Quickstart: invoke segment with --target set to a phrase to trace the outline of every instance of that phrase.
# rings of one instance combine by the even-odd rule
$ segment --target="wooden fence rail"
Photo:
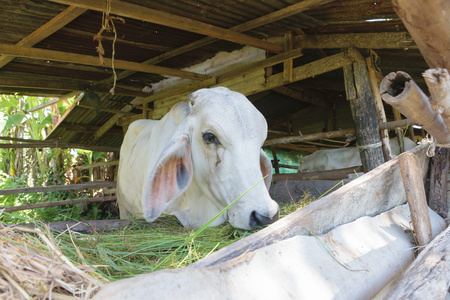
[[[34,187],[22,188],[6,189],[0,190],[0,195],[6,195],[22,193],[50,192],[53,191],[75,190],[86,189],[90,189],[106,187],[116,187],[116,181],[96,181],[94,182],[84,183],[80,184],[76,184],[62,185],[42,187]]]
[[[9,212],[20,211],[29,209],[33,209],[47,207],[60,206],[65,205],[69,205],[83,203],[103,202],[110,201],[115,201],[117,200],[116,196],[104,196],[102,197],[95,197],[75,199],[70,199],[58,201],[29,204],[18,206],[0,207],[0,211],[2,208],[4,212]]]

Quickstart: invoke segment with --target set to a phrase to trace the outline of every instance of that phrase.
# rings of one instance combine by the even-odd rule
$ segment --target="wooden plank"
[[[293,69],[293,82],[299,81],[308,78],[312,77],[332,71],[341,68],[346,65],[350,64],[357,60],[357,56],[356,58],[353,51],[344,50],[340,53],[329,56],[304,65],[297,67]],[[279,73],[271,76],[267,78],[267,82],[264,90],[270,89],[284,85],[283,82],[283,73]]]
[[[344,76],[346,88],[347,100],[349,100],[356,132],[356,136],[364,172],[367,172],[384,163],[384,158],[382,150],[382,145],[380,139],[377,113],[374,99],[371,91],[368,72],[365,61],[360,54],[355,51],[355,55],[361,58],[351,64],[344,66]]]
[[[251,36],[234,31],[187,18],[162,11],[132,4],[120,1],[112,1],[110,13],[121,16],[179,29],[217,38],[262,49],[276,53],[283,52],[282,46],[270,43]],[[98,0],[50,0],[55,2],[103,12],[106,8],[104,1]]]
[[[48,22],[20,41],[15,45],[18,46],[29,47],[33,46],[44,39],[60,29],[75,19],[86,11],[87,9],[80,8],[72,6],[70,6],[63,11]],[[0,69],[15,58],[15,56],[0,56]]]
[[[329,132],[323,132],[314,134],[298,136],[292,136],[277,138],[264,141],[264,146],[295,143],[307,141],[311,141],[325,139],[329,139],[345,137],[350,137],[355,134],[355,130],[351,129],[346,130],[341,130]]]
[[[449,217],[448,214],[449,209],[447,199],[447,189],[448,179],[449,165],[450,149],[442,147],[436,147],[435,151],[435,155],[431,158],[430,169],[430,178],[429,201],[429,205],[431,209],[432,209],[442,217],[445,219]]]
[[[17,149],[22,148],[61,148],[82,149],[105,152],[115,152],[120,151],[120,147],[102,146],[90,145],[82,144],[68,143],[56,141],[48,140],[50,141],[43,141],[31,143],[14,143],[10,144],[4,143],[0,143],[0,148],[7,149],[13,148]]]
[[[69,230],[73,232],[88,234],[94,234],[102,232],[107,232],[118,231],[127,228],[127,230],[133,229],[140,230],[151,228],[158,227],[165,223],[169,219],[173,218],[173,216],[162,216],[153,222],[150,223],[143,219],[121,220],[123,219],[101,220],[92,220],[70,221],[65,221],[46,223],[46,224],[51,230],[55,230],[61,232]],[[18,224],[10,225],[11,227],[16,226],[24,227],[39,228],[39,224],[32,223]]]
[[[401,188],[402,181],[397,159],[396,157],[368,173],[354,180],[335,191],[283,218],[261,230],[211,254],[199,261],[189,266],[189,268],[201,268],[211,266],[237,257],[245,252],[251,252],[260,248],[297,235],[307,235],[312,232],[319,235],[323,234],[340,225],[348,223],[364,216],[374,216],[406,202],[405,191]],[[422,174],[426,174],[428,166],[428,158],[425,154],[429,145],[423,145],[410,150],[420,158]]]
[[[92,56],[58,51],[42,49],[29,48],[20,46],[16,46],[4,44],[0,44],[0,54],[31,58],[45,60],[51,60],[69,63],[81,64],[95,66],[100,66],[98,56]],[[203,80],[209,78],[210,76],[159,66],[151,65],[115,59],[114,64],[115,68],[120,69],[156,74],[172,76],[197,80]],[[106,68],[112,66],[112,59],[108,58],[104,58]]]
[[[411,35],[430,68],[445,68],[450,69],[450,38],[450,7],[450,2],[445,0],[439,0],[433,1],[433,5],[424,0],[393,0],[394,9]]]
[[[6,195],[22,193],[50,192],[55,191],[78,190],[83,189],[87,189],[107,187],[116,187],[116,181],[96,181],[92,182],[79,184],[60,185],[56,186],[38,187],[17,188],[11,189],[4,189],[0,190],[0,195]]]
[[[398,158],[401,174],[411,215],[412,223],[419,247],[419,251],[431,241],[432,237],[432,232],[431,223],[426,200],[425,188],[424,188],[422,171],[420,165],[419,159],[416,155],[406,152],[399,155]]]
[[[399,300],[402,299],[448,299],[449,295],[450,262],[450,227],[446,227],[448,228],[441,233],[422,251],[414,262],[410,265],[406,271],[402,272],[402,276],[391,291],[383,299]]]
[[[37,106],[29,109],[25,112],[30,113],[44,108],[58,103],[72,97],[79,95],[82,92],[78,91],[73,91],[69,93],[62,96],[58,98],[47,102]]]
[[[86,87],[91,84],[88,82],[71,82],[58,80],[46,79],[30,79],[8,78],[0,78],[0,86],[9,87],[16,87],[36,89],[47,89],[61,91],[71,91],[78,92],[84,91]],[[131,90],[116,86],[115,95],[131,96],[136,97],[143,97],[148,96],[148,93],[143,93],[145,92]],[[102,87],[94,86],[90,86],[91,90],[97,93],[109,94],[111,89]]]
[[[104,135],[108,130],[116,124],[118,120],[122,115],[121,114],[117,114],[112,117],[99,128],[93,135],[94,139],[97,139]],[[134,108],[130,105],[128,105],[121,109],[122,112],[129,112]]]
[[[116,201],[118,197],[114,196],[105,196],[101,197],[82,198],[78,199],[69,199],[58,201],[46,202],[38,203],[16,206],[0,207],[4,212],[9,212],[20,211],[24,210],[40,208],[67,205],[71,205],[83,203],[94,203],[101,202]]]
[[[347,178],[348,174],[352,174],[362,172],[362,167],[352,167],[354,168],[349,168],[333,170],[326,171],[306,172],[297,173],[275,174],[272,177],[272,182],[274,183],[279,181],[294,180],[339,180]]]
[[[340,49],[344,48],[375,49],[417,49],[417,47],[410,35],[406,32],[380,32],[378,33],[342,33],[328,34],[306,35],[297,36],[294,41],[294,46],[306,49]]]
[[[238,32],[243,32],[249,30],[271,23],[319,6],[336,0],[305,0],[287,7],[252,20],[238,25],[229,29]],[[167,52],[143,62],[149,64],[157,64],[171,58],[185,53],[210,44],[217,41],[217,38],[207,37]],[[132,75],[135,72],[129,71],[123,71],[118,74],[118,80]],[[114,79],[111,77],[95,83],[95,85],[110,82]]]

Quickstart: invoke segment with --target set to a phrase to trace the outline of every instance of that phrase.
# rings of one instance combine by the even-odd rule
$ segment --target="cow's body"
[[[197,227],[203,225],[265,176],[265,180],[256,186],[211,225],[217,225],[227,220],[236,228],[249,229],[269,223],[278,218],[278,205],[268,195],[268,184],[270,184],[272,167],[269,159],[260,148],[266,138],[267,124],[264,118],[243,95],[221,87],[210,89],[202,89],[189,96],[191,103],[179,102],[161,121],[141,120],[131,123],[122,145],[118,181],[118,199],[121,218],[126,218],[131,214],[137,217],[143,217],[149,221],[153,221],[162,213],[175,215],[183,225]]]
[[[299,168],[299,172],[325,171],[330,170],[340,169],[361,166],[362,164],[360,157],[359,151],[357,147],[344,147],[346,148],[341,148],[329,150],[320,150],[316,151],[310,155],[303,157]],[[397,155],[400,153],[397,138],[392,138],[390,141],[391,154]],[[404,149],[407,150],[411,149],[417,146],[413,141],[407,138],[403,138],[404,145]]]

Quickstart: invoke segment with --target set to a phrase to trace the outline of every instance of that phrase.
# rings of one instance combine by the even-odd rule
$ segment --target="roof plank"
[[[51,50],[31,48],[4,44],[0,44],[0,54],[39,59],[46,60],[52,60],[71,63],[97,66],[101,66],[97,56],[92,56]],[[114,59],[114,67],[118,69],[130,70],[142,72],[186,78],[197,80],[202,80],[210,78],[210,76],[159,66]],[[104,58],[107,67],[112,67],[113,64],[112,59]]]
[[[86,9],[80,8],[74,6],[70,6],[63,11],[48,22],[20,41],[15,46],[31,47],[44,39],[60,29],[75,19],[86,11]],[[0,69],[15,58],[14,56],[0,56]]]
[[[276,53],[282,52],[283,48],[279,45],[273,44],[257,38],[231,30],[212,25],[191,19],[171,14],[166,12],[119,1],[111,1],[111,9],[110,13],[124,17],[141,20],[148,22],[166,26],[200,34],[217,38],[228,41],[251,46]],[[78,7],[104,12],[106,8],[105,2],[100,0],[50,0],[62,4],[73,5]]]

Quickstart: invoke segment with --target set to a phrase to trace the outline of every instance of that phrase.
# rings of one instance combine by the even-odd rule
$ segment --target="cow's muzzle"
[[[267,217],[258,213],[259,212],[253,211],[250,216],[250,227],[253,229],[267,225],[272,223],[278,220],[279,216],[279,212],[278,212],[272,217]]]

